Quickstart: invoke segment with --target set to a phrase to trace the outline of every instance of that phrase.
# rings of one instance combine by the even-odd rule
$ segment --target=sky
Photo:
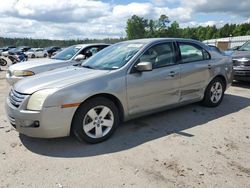
[[[215,25],[219,27],[227,23],[239,23],[250,22],[250,0],[178,0],[46,0],[6,0],[1,2],[0,11],[0,37],[20,37],[48,39],[73,39],[96,38],[100,39],[105,38],[117,38],[126,36],[125,29],[127,19],[135,14],[149,19],[158,19],[161,14],[168,15],[171,21],[178,21],[181,27],[195,27],[200,25],[204,26],[209,25]]]

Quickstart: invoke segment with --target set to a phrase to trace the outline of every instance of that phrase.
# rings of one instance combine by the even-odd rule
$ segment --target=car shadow
[[[234,82],[233,82],[232,86],[237,87],[248,89],[250,89],[250,82],[236,81]]]
[[[117,152],[127,150],[153,140],[165,137],[172,134],[178,134],[189,138],[195,136],[184,131],[197,126],[209,126],[208,122],[239,111],[249,106],[250,104],[250,100],[244,97],[226,94],[222,104],[216,108],[208,108],[195,104],[190,105],[170,110],[155,114],[140,118],[124,123],[120,126],[112,137],[103,143],[95,144],[80,143],[74,138],[70,137],[54,139],[40,139],[30,138],[20,134],[21,141],[26,148],[32,152],[42,155],[53,157],[69,158],[93,156]]]

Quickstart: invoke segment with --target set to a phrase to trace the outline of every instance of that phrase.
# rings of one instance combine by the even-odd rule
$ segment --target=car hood
[[[30,61],[18,63],[10,66],[9,69],[10,70],[12,71],[17,70],[31,70],[36,67],[43,66],[51,65],[51,64],[67,62],[68,61],[63,60],[49,59],[45,59],[41,60],[35,61]]]
[[[14,89],[19,92],[22,93],[27,94],[31,94],[39,90],[53,88],[63,88],[70,85],[95,78],[100,77],[111,71],[107,70],[97,70],[89,69],[81,67],[69,66],[70,67],[66,67],[58,69],[57,69],[43,73],[30,77],[24,79],[18,82],[14,85]]]
[[[233,60],[234,59],[243,58],[250,58],[250,51],[234,51],[232,55]]]

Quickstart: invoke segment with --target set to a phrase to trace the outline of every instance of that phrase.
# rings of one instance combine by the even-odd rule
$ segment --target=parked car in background
[[[22,53],[24,53],[31,49],[30,47],[26,46],[21,46],[19,47],[10,49],[9,51],[8,49],[8,55],[6,56],[11,55],[16,55]]]
[[[45,48],[45,51],[47,51],[49,57],[51,57],[53,54],[54,53],[61,50],[61,47],[53,46]]]
[[[226,54],[225,53],[225,52],[221,50],[217,47],[213,45],[208,45],[211,49],[212,50],[213,50],[223,55],[228,55]]]
[[[68,136],[71,132],[81,141],[83,140],[91,143],[95,143],[103,141],[111,136],[121,121],[124,121],[147,114],[156,112],[190,103],[201,101],[208,107],[216,107],[222,102],[225,90],[230,86],[232,79],[232,58],[216,52],[206,45],[197,41],[185,39],[142,39],[140,40],[134,40],[118,43],[106,48],[76,67],[67,67],[51,71],[25,79],[15,84],[6,101],[6,111],[10,121],[14,128],[22,134],[33,137],[50,138]]]
[[[233,63],[234,75],[234,79],[240,81],[250,81],[250,41],[249,41],[244,44],[244,45],[240,47],[232,53]]]
[[[11,60],[12,64],[17,64],[15,63],[23,62],[28,60],[28,56],[21,51],[17,51],[17,52],[13,54],[8,56],[9,59]]]
[[[62,51],[51,58],[49,59],[45,59],[36,61],[26,62],[23,63],[10,66],[6,74],[6,78],[8,82],[12,85],[17,82],[17,81],[29,76],[32,76],[39,73],[51,70],[62,67],[81,64],[82,61],[88,58],[104,48],[108,46],[108,44],[78,44],[80,45],[75,45],[67,48]]]
[[[12,64],[17,64],[15,63],[26,61],[28,60],[28,56],[25,54],[25,50],[26,52],[29,48],[30,50],[30,47],[22,47],[24,46],[21,47],[13,48],[7,51],[6,52],[5,57],[9,58],[11,60]]]
[[[61,48],[51,54],[51,57],[55,56],[57,54],[65,49],[66,48]]]
[[[17,47],[13,46],[5,46],[7,47],[2,47],[0,51],[2,56],[8,56],[8,51],[12,49],[15,49]]]
[[[32,58],[47,57],[48,55],[47,51],[46,51],[42,48],[33,48],[31,49],[25,53],[28,57]]]
[[[11,55],[16,54],[18,52],[23,52],[24,53],[31,49],[29,46],[18,46],[20,47],[10,49],[8,52],[10,56]]]

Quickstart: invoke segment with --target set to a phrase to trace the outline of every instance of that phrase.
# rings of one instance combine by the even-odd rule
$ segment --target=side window
[[[84,54],[86,57],[86,59],[92,56],[99,51],[98,47],[91,47],[87,49],[86,50],[84,53]]]
[[[153,66],[153,68],[158,68],[175,64],[175,57],[174,48],[172,43],[166,43],[162,44],[159,44],[154,46],[149,49],[140,57],[139,62],[151,62]]]
[[[88,52],[91,52],[92,54],[93,55],[99,51],[98,47],[93,47],[89,49]]]
[[[204,49],[200,48],[197,46],[193,44],[179,43],[180,51],[183,63],[187,63],[192,62],[205,60],[210,59],[210,55]]]
[[[79,54],[85,55],[86,58],[84,59],[87,59],[99,51],[99,48],[97,47],[89,47],[91,48],[87,48],[83,49],[80,53],[79,51]]]

